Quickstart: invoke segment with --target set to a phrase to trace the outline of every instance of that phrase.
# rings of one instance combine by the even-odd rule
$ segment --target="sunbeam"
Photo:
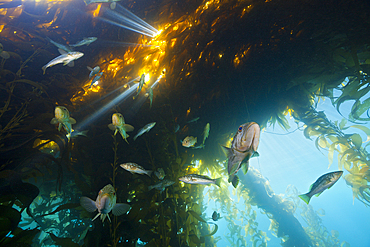
[[[120,27],[136,32],[147,36],[154,37],[154,35],[146,33],[136,29],[124,25],[107,19],[102,17],[97,17],[98,19],[113,25],[115,25],[119,27]]]
[[[132,94],[134,93],[138,86],[138,84],[134,84],[134,85],[130,87],[125,91],[119,95],[107,104],[98,110],[92,115],[88,118],[83,121],[79,124],[76,125],[76,129],[83,129],[94,121],[103,114],[112,108],[113,108],[114,105],[117,105],[121,103],[126,99]]]

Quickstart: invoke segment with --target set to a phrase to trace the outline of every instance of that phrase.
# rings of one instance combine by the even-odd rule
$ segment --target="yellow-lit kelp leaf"
[[[194,231],[191,231],[189,235],[189,239],[194,243],[197,245],[201,245],[200,244],[205,242],[204,239],[205,238],[198,238],[198,236],[194,234]]]
[[[370,139],[370,129],[362,125],[353,125],[349,127],[353,127],[361,130],[367,135],[367,140],[365,142],[369,141]]]
[[[353,134],[350,138],[352,142],[358,150],[359,148],[360,150],[362,143],[362,139],[360,135],[356,133],[357,134]]]
[[[340,123],[339,126],[340,130],[343,130],[347,122],[348,121],[344,118],[343,118]]]
[[[193,217],[202,222],[207,223],[206,221],[195,212],[192,210],[188,210],[188,214],[189,212]]]
[[[329,144],[326,139],[325,137],[321,136],[317,138],[318,146],[320,146],[322,148],[326,148],[330,145]]]
[[[331,233],[332,237],[337,238],[339,237],[339,232],[336,230],[331,230]]]
[[[218,225],[212,222],[208,222],[208,224],[214,224],[215,226],[212,232],[209,234],[202,236],[203,237],[208,237],[213,235],[217,232],[218,228]]]
[[[334,151],[335,149],[336,143],[332,143],[329,148],[328,157],[329,165],[328,163],[328,168],[330,168],[330,167],[333,162]]]

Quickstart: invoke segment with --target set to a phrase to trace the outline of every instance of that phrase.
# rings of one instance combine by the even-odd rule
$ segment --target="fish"
[[[92,68],[88,66],[87,65],[87,69],[90,71],[89,78],[93,78],[92,77],[100,72],[100,68],[101,67],[97,66],[93,68]]]
[[[210,129],[210,125],[211,124],[207,123],[204,129],[203,134],[203,146],[204,144],[206,139],[208,138]]]
[[[186,175],[182,177],[179,178],[179,180],[185,182],[185,183],[196,184],[212,184],[210,183],[217,185],[219,188],[222,179],[221,177],[216,179],[212,179],[207,176],[200,175],[196,174],[189,174],[191,175]]]
[[[239,126],[238,130],[234,137],[230,148],[222,146],[228,159],[228,173],[229,177],[228,181],[232,183],[235,188],[238,186],[239,179],[235,174],[242,168],[245,175],[247,173],[249,166],[249,160],[251,157],[255,157],[259,156],[257,150],[259,143],[260,132],[260,128],[258,124],[254,122],[249,122]]]
[[[174,184],[176,182],[168,180],[164,179],[166,180],[163,180],[153,185],[149,186],[148,185],[148,190],[150,190],[154,188],[160,191],[164,191],[166,187],[168,187]]]
[[[111,3],[110,6],[110,7],[112,10],[115,9],[116,5],[116,1],[117,2],[121,0],[84,0],[85,4],[87,5],[93,3]]]
[[[117,135],[118,130],[124,140],[128,143],[127,138],[130,136],[126,133],[129,132],[130,132],[134,130],[134,128],[132,125],[126,124],[125,125],[125,121],[123,115],[119,113],[114,113],[112,116],[112,123],[108,125],[109,128],[114,131],[114,135]]]
[[[198,118],[195,118],[187,122],[187,123],[191,123],[196,122],[200,119],[200,117],[196,117]]]
[[[113,215],[118,216],[122,215],[126,213],[130,210],[131,206],[125,203],[116,203],[116,193],[114,188],[110,183],[100,190],[98,195],[95,201],[89,198],[84,196],[80,198],[80,205],[84,208],[89,212],[93,212],[98,209],[98,213],[93,219],[93,221],[100,216],[102,222],[103,222],[107,216],[110,222],[109,214],[112,210]]]
[[[88,45],[97,40],[97,37],[87,37],[89,38],[84,38],[84,39],[75,44],[69,45],[72,47],[76,47],[86,45]]]
[[[158,168],[157,171],[154,172],[154,173],[157,177],[158,179],[163,180],[165,176],[165,173],[163,169],[162,168]]]
[[[197,142],[197,137],[189,136],[187,136],[187,138],[186,136],[182,142],[182,146],[187,147],[194,147],[194,146]]]
[[[89,87],[90,88],[96,83],[97,83],[99,79],[100,79],[103,74],[103,72],[100,73],[94,77],[94,78],[91,83]]]
[[[142,128],[140,129],[133,139],[134,139],[134,141],[140,136],[147,132],[148,132],[155,126],[156,122],[152,122],[152,123],[147,124]]]
[[[152,106],[153,96],[153,91],[152,87],[149,87],[148,92],[144,95],[147,97],[149,97],[150,103],[150,110]]]
[[[72,132],[67,134],[68,135],[66,135],[68,139],[72,138],[76,138],[78,136],[83,136],[87,137],[87,134],[88,130],[80,131],[76,131],[72,129]]]
[[[58,131],[60,131],[62,127],[70,134],[72,133],[72,124],[76,124],[76,120],[70,116],[69,112],[67,108],[63,106],[56,106],[55,109],[55,118],[52,118],[51,122],[49,123],[54,124],[58,124]]]
[[[134,173],[141,174],[145,174],[149,176],[150,178],[152,171],[150,170],[146,170],[142,167],[139,165],[135,163],[129,162],[131,163],[124,163],[120,165],[122,168],[128,171],[133,174]]]
[[[215,210],[212,215],[213,222],[214,221],[216,221],[222,218],[221,216],[220,218],[220,213],[217,213]]]
[[[344,171],[337,171],[333,172],[327,173],[321,176],[310,186],[310,190],[308,193],[300,195],[299,196],[302,200],[308,204],[310,200],[313,195],[319,196],[323,191],[332,187],[339,179],[342,175]]]
[[[83,56],[84,54],[80,52],[67,52],[61,49],[59,49],[59,51],[61,54],[61,55],[55,58],[48,63],[42,67],[43,73],[44,75],[47,68],[55,65],[61,63],[63,63],[63,66],[68,65],[69,67],[73,67],[74,65],[74,60],[75,60]]]
[[[137,97],[142,89],[142,88],[145,83],[145,74],[142,74],[139,80],[139,85],[137,89],[137,94],[132,98],[135,99]]]
[[[193,149],[200,149],[205,147],[205,145],[203,144],[199,144],[201,145],[190,147]]]
[[[178,132],[180,128],[180,125],[176,123],[174,127],[174,133]]]
[[[54,41],[47,37],[46,38],[47,40],[54,45],[59,49],[60,49],[67,52],[73,52],[73,50],[70,46],[66,45],[60,44]]]

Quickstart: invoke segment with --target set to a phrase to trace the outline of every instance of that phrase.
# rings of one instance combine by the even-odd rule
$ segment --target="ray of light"
[[[121,23],[124,23],[144,32],[144,31],[153,34],[154,36],[157,31],[154,31],[142,25],[135,20],[133,20],[119,13],[108,8],[103,12],[109,17]]]
[[[122,6],[120,5],[118,5],[117,7],[117,11],[118,9],[119,11],[124,13],[132,19],[139,23],[140,23],[150,29],[155,33],[156,33],[159,31],[153,27],[143,20]]]
[[[153,34],[149,34],[133,28],[128,26],[126,26],[122,24],[112,21],[102,17],[97,17],[98,19],[113,25],[117,25],[116,26],[124,28],[135,32],[140,33],[147,36],[154,37],[154,35]]]
[[[129,88],[125,91],[119,95],[107,104],[106,105],[102,107],[89,117],[83,121],[79,124],[76,125],[76,129],[83,129],[94,121],[99,117],[109,110],[115,105],[119,104],[132,95],[136,90],[138,86],[138,84],[135,84]]]

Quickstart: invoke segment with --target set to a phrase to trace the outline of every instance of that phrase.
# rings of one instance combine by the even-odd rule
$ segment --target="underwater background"
[[[0,3],[0,246],[269,246],[370,246],[368,230],[370,198],[369,112],[370,34],[369,1],[271,0],[162,0],[85,1],[81,0],[5,0]],[[310,185],[322,176],[334,171],[343,171],[341,177],[308,203],[298,196],[310,192]],[[234,148],[244,130],[253,137],[240,162],[230,167],[239,151]],[[226,152],[224,147],[232,148],[233,154]]]

